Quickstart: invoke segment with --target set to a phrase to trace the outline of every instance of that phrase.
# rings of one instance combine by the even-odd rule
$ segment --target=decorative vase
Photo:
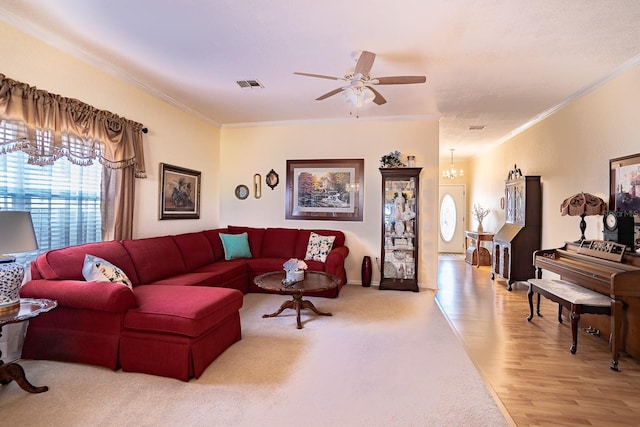
[[[297,270],[293,271],[286,271],[286,281],[291,282],[296,282],[303,281],[304,279],[304,270]]]
[[[371,283],[372,273],[372,267],[371,258],[368,256],[364,256],[363,258],[361,270],[361,278],[363,287],[370,287]]]
[[[483,225],[481,220],[478,225],[477,230],[478,233],[482,233],[483,231]]]

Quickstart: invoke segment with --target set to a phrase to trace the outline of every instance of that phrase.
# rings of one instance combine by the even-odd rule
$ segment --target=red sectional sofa
[[[253,277],[266,272],[280,270],[284,262],[291,258],[304,259],[311,231],[326,236],[335,236],[332,249],[324,262],[307,260],[309,269],[333,274],[341,278],[338,288],[319,292],[317,296],[336,297],[347,280],[344,263],[349,252],[343,232],[332,230],[306,230],[286,228],[262,228],[229,226],[221,229],[152,238],[94,243],[52,250],[42,254],[31,264],[31,280],[22,287],[20,293],[23,298],[48,298],[58,301],[57,309],[30,321],[22,353],[22,358],[55,360],[84,363],[175,378],[185,381],[200,376],[207,366],[229,346],[241,339],[240,312],[244,293],[262,291],[253,284]],[[82,271],[86,254],[101,258],[120,268],[130,280],[132,288],[117,283],[85,281]],[[220,234],[241,234],[247,232],[251,257],[226,260]]]

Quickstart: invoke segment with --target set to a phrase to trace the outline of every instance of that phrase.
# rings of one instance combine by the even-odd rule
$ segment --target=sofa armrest
[[[325,265],[324,269],[326,273],[334,274],[346,281],[345,268],[344,264],[345,260],[349,253],[349,249],[345,245],[340,247],[334,248],[329,252],[325,261]]]
[[[130,289],[123,285],[105,282],[92,282],[73,280],[31,280],[21,287],[20,296],[24,298],[44,298],[56,300],[59,306],[110,312],[123,312],[137,306],[134,294]]]

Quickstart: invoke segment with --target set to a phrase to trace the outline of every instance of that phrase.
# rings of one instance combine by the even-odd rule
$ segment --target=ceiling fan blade
[[[327,98],[337,94],[343,91],[345,89],[341,88],[340,88],[333,90],[315,99],[318,100],[323,100]]]
[[[294,74],[304,76],[319,78],[335,80],[346,80],[343,78],[318,74],[308,73],[298,72],[294,72]]]
[[[361,74],[362,76],[366,76],[369,74],[375,60],[376,54],[368,51],[363,51],[360,55],[356,64],[354,75]]]
[[[367,86],[368,89],[372,91],[375,95],[375,97],[373,100],[374,103],[378,105],[382,105],[386,103],[387,102],[386,100],[377,90],[370,86]]]
[[[391,76],[389,77],[377,77],[371,80],[371,84],[385,85],[400,84],[405,84],[426,83],[426,76]]]

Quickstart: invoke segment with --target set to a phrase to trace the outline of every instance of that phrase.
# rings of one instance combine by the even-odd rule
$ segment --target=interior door
[[[438,252],[443,253],[464,253],[465,207],[465,185],[440,185],[439,190],[439,231]]]

